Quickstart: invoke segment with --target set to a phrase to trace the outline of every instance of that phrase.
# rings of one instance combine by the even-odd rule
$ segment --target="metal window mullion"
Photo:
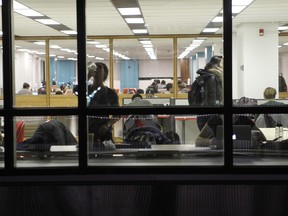
[[[80,169],[86,168],[88,163],[87,162],[87,132],[86,101],[86,19],[86,15],[85,11],[86,7],[86,0],[76,0],[77,4],[77,40],[78,62],[78,114],[79,142],[79,165]]]
[[[13,95],[14,91],[14,86],[13,82],[14,74],[14,41],[13,18],[13,0],[6,0],[2,2],[2,23],[3,35],[2,39],[3,43],[3,79],[4,93],[4,115],[5,117],[4,122],[5,144],[5,151],[4,155],[5,157],[4,161],[5,165],[5,170],[9,172],[15,167],[16,159],[15,144],[13,121],[13,107],[14,99]]]
[[[226,170],[228,171],[233,168],[233,152],[232,129],[232,120],[233,116],[232,95],[233,88],[232,87],[232,0],[223,0],[223,28],[224,50],[224,107],[225,111],[224,122],[224,165]]]

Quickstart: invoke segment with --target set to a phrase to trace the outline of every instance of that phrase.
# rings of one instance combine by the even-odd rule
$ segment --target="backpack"
[[[191,90],[188,93],[188,101],[190,106],[199,106],[204,104],[205,103],[204,98],[204,92],[207,81],[208,80],[213,76],[214,76],[217,83],[217,88],[219,85],[219,80],[216,75],[206,72],[208,73],[203,73],[202,75],[198,76],[192,84],[191,86]],[[199,69],[203,71],[205,70],[201,69]]]
[[[242,97],[237,101],[236,100],[236,104],[234,105],[239,106],[256,106],[258,104],[257,99],[254,98]]]

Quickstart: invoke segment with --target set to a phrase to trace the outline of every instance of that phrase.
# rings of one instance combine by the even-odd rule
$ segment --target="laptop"
[[[249,125],[233,125],[233,132],[232,136],[233,142],[233,149],[244,149],[242,150],[252,149],[254,148],[253,144],[251,141],[251,126]],[[223,136],[224,134],[223,125],[218,125],[216,129],[216,140],[223,145],[224,141]]]

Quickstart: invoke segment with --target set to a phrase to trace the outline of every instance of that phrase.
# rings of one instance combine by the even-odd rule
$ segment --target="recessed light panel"
[[[144,19],[142,18],[125,18],[125,21],[129,24],[143,24],[144,23]]]
[[[119,11],[122,16],[138,15],[141,15],[140,9],[137,7],[135,8],[118,8]]]
[[[149,32],[145,29],[132,29],[132,32],[135,34],[142,34],[147,33]]]
[[[43,24],[48,25],[59,25],[61,24],[57,22],[52,19],[34,19],[37,21]]]

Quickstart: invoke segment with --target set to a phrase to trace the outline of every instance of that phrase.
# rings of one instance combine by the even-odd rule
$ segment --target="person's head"
[[[52,85],[56,85],[56,81],[54,79],[52,82]]]
[[[178,89],[181,90],[185,88],[186,88],[186,84],[185,83],[181,83],[178,85]]]
[[[91,62],[88,66],[88,80],[92,77],[94,77],[96,70],[97,67],[96,64],[92,63]]]
[[[171,83],[167,83],[166,86],[167,91],[171,92],[172,94],[173,90],[173,84]]]
[[[162,80],[161,83],[161,85],[166,85],[166,81],[164,80]]]
[[[146,97],[153,97],[153,96],[155,92],[153,88],[147,88],[146,93]]]
[[[30,87],[30,85],[28,83],[24,82],[23,85],[23,89],[29,89]]]
[[[132,98],[132,102],[135,98],[139,98],[142,99],[142,96],[140,94],[136,93],[132,96],[131,100]]]
[[[271,87],[267,87],[264,91],[264,92],[263,94],[265,99],[275,99],[277,92],[275,88]]]
[[[46,87],[46,81],[42,81],[42,83],[41,81],[42,87]]]
[[[214,67],[218,67],[222,68],[223,67],[222,63],[223,59],[223,57],[218,55],[214,55],[210,60],[205,67],[205,69],[209,69]]]

